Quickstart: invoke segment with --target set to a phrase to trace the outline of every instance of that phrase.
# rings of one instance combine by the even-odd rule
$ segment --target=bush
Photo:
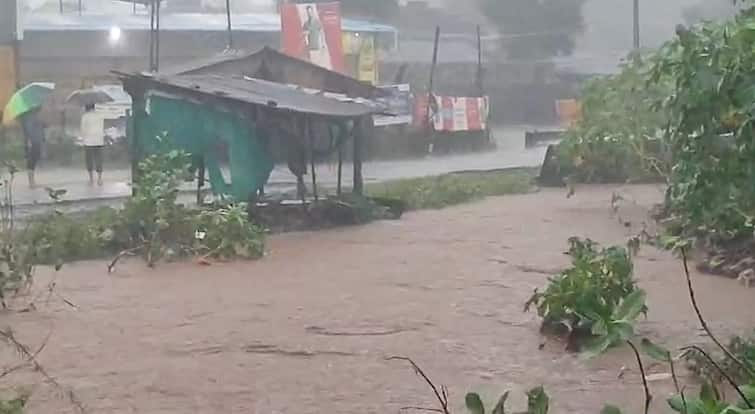
[[[721,373],[715,365],[705,356],[698,351],[692,351],[686,354],[685,358],[689,369],[704,380],[713,384],[722,384],[724,379]],[[755,367],[755,335],[747,337],[737,336],[732,337],[727,347],[730,352],[740,361],[751,367]],[[721,352],[722,353],[710,355],[715,359],[715,363],[731,378],[738,384],[742,385],[752,383],[755,379],[748,372]]]
[[[633,265],[628,250],[622,247],[599,248],[598,244],[588,239],[570,238],[569,243],[570,247],[568,253],[572,258],[572,267],[552,278],[544,293],[536,290],[525,306],[525,312],[534,306],[542,319],[544,328],[554,328],[565,327],[571,335],[597,336],[595,344],[600,352],[632,335],[632,324],[639,313],[646,311],[644,292],[638,288],[632,276]]]
[[[409,209],[413,210],[424,209],[438,209],[479,199],[489,196],[496,196],[529,192],[532,187],[532,174],[526,170],[509,170],[511,171],[471,173],[459,173],[430,177],[400,180],[377,184],[367,186],[367,193],[372,196],[403,200]]]
[[[202,211],[197,214],[194,221],[195,235],[195,250],[207,256],[223,259],[237,257],[250,259],[261,257],[264,253],[264,229],[250,222],[246,204],[240,202],[239,204],[226,206],[215,209]]]
[[[619,182],[656,180],[667,177],[670,169],[668,148],[663,131],[667,126],[669,117],[666,111],[658,108],[660,102],[670,94],[671,86],[667,76],[655,82],[651,81],[653,63],[659,58],[654,53],[646,56],[630,55],[618,74],[598,77],[587,82],[582,93],[582,119],[568,131],[558,150],[563,176],[570,176],[578,182]]]

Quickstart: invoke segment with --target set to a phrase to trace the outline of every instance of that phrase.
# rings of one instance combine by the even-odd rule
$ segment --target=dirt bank
[[[542,350],[536,315],[522,313],[522,305],[535,287],[542,286],[550,274],[567,264],[566,239],[573,235],[588,236],[599,241],[621,243],[646,220],[644,207],[661,198],[661,191],[648,185],[622,189],[623,193],[641,204],[623,207],[620,215],[634,227],[624,228],[610,212],[612,187],[579,188],[575,198],[566,199],[563,190],[545,190],[536,194],[498,198],[445,210],[411,213],[400,221],[322,232],[273,236],[268,257],[258,262],[201,267],[193,264],[169,264],[149,271],[136,262],[127,264],[109,277],[102,262],[69,265],[59,274],[57,291],[80,307],[76,312],[54,300],[35,313],[2,316],[26,342],[39,343],[52,326],[53,334],[40,359],[51,375],[72,388],[92,413],[395,413],[403,406],[432,404],[431,394],[406,364],[385,361],[386,355],[412,356],[438,383],[448,384],[453,401],[460,405],[467,390],[479,390],[491,399],[508,388],[516,392],[512,402],[522,407],[524,390],[541,383],[548,387],[555,413],[597,413],[604,402],[627,404],[630,412],[641,412],[642,392],[631,354],[622,348],[589,363],[563,352],[563,344],[548,342]],[[640,332],[669,345],[703,341],[688,303],[679,262],[666,253],[645,249],[636,262],[637,277],[649,292],[649,318],[640,324]],[[755,327],[755,314],[749,312],[755,293],[727,279],[695,275],[702,306],[714,329],[724,335]],[[70,409],[47,385],[35,386],[31,413],[63,413]],[[672,384],[657,382],[655,412],[667,412],[662,401]],[[622,365],[633,368],[621,379],[616,377]]]

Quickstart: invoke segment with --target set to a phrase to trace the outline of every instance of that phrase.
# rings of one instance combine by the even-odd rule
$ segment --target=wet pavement
[[[445,156],[430,156],[421,159],[401,160],[379,160],[366,162],[363,167],[365,183],[435,175],[459,171],[480,171],[516,167],[532,167],[541,165],[547,147],[542,146],[526,149],[524,145],[524,131],[535,127],[508,127],[496,129],[494,134],[497,144],[496,150],[487,152]],[[53,202],[45,188],[66,189],[66,194],[59,199],[66,208],[83,208],[93,206],[113,204],[131,195],[130,169],[123,167],[109,170],[106,165],[103,186],[89,185],[86,173],[82,168],[68,168],[43,169],[37,172],[38,187],[34,189],[28,188],[25,175],[21,173],[15,179],[14,196],[20,215],[29,214],[43,210]],[[285,165],[277,165],[272,173],[265,192],[272,193],[295,191],[295,178]],[[317,166],[318,185],[328,188],[335,188],[337,181],[337,166],[333,164],[322,164]],[[352,166],[347,162],[343,168],[344,186],[352,186]],[[182,189],[187,192],[194,191],[196,184],[189,183]]]

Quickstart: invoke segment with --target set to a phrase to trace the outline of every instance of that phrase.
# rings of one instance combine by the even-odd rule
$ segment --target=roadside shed
[[[258,51],[253,53],[238,51],[229,51],[209,58],[197,60],[183,64],[165,68],[158,72],[162,75],[218,75],[245,76],[279,83],[300,85],[304,87],[342,94],[352,97],[375,98],[386,94],[385,90],[375,87],[369,83],[360,81],[345,74],[330,70],[306,61],[289,56],[269,47],[265,47]]]
[[[301,187],[309,162],[313,195],[318,198],[314,158],[313,131],[316,125],[325,126],[332,137],[332,150],[337,150],[342,161],[344,143],[353,139],[353,192],[361,194],[363,187],[361,151],[362,143],[372,126],[372,114],[385,112],[382,106],[363,98],[357,98],[242,76],[137,74],[118,73],[125,89],[132,98],[132,113],[129,132],[134,166],[147,155],[159,150],[160,144],[166,136],[174,147],[183,149],[193,155],[195,165],[200,172],[200,186],[206,167],[213,193],[244,201],[252,199],[263,190],[273,168],[273,161],[269,149],[273,141],[280,140],[289,150],[289,166]],[[221,151],[228,157],[231,183],[226,182],[220,167]],[[339,160],[339,193],[341,190],[341,164]]]

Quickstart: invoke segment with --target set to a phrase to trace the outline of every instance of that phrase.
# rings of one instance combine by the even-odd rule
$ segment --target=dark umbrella
[[[111,96],[102,90],[92,89],[75,90],[66,100],[66,103],[74,104],[80,106],[84,106],[104,103],[113,102],[114,100]]]

